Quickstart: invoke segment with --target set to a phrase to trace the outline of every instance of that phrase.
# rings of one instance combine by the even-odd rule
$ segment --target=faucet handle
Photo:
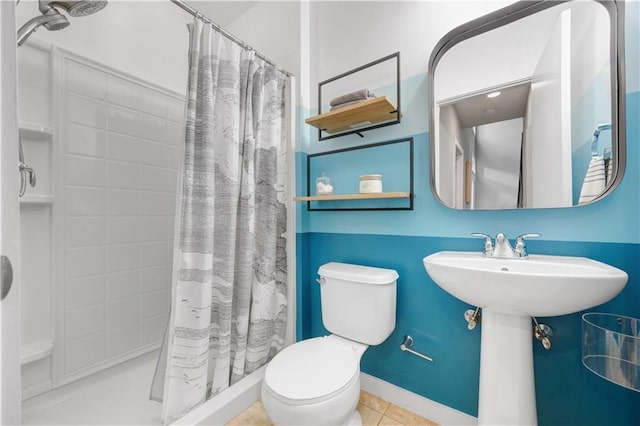
[[[542,235],[538,233],[527,233],[520,235],[516,238],[516,244],[514,250],[515,257],[520,258],[524,258],[528,257],[528,253],[526,252],[524,238],[537,238]]]
[[[491,257],[493,253],[493,249],[492,238],[490,235],[483,233],[471,233],[471,236],[485,238],[483,255],[487,257]]]
[[[523,244],[524,244],[524,239],[527,238],[537,238],[541,236],[541,234],[539,233],[528,233],[524,234],[517,236],[516,240],[516,244],[520,243]]]
[[[492,238],[489,234],[475,232],[470,234],[471,236],[476,237]]]

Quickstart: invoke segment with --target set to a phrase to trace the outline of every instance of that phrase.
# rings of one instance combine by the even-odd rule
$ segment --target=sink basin
[[[528,259],[500,259],[483,257],[482,253],[470,252],[438,252],[423,259],[424,265],[429,275],[440,287],[457,298],[472,305],[498,312],[516,315],[537,316],[552,316],[573,313],[601,304],[615,297],[624,287],[628,278],[625,272],[609,265],[583,257],[574,257],[535,255],[530,255]]]
[[[481,348],[478,415],[478,425],[537,425],[535,394],[531,316],[551,316],[569,314],[601,304],[615,297],[624,287],[628,278],[625,272],[611,266],[587,258],[537,255],[530,255],[528,259],[501,259],[484,257],[480,252],[439,252],[424,258],[423,262],[427,272],[436,284],[452,295],[469,304],[482,308],[481,327]]]

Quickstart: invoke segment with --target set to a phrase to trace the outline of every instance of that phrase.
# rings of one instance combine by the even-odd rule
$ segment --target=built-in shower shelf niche
[[[19,199],[21,204],[52,204],[54,200],[54,196],[44,195],[26,195]]]
[[[31,139],[38,140],[45,140],[50,138],[53,136],[54,132],[52,128],[45,126],[31,123],[21,122],[19,125],[19,132],[21,136],[27,137]]]
[[[20,121],[19,128],[20,139],[24,157],[24,163],[33,169],[36,175],[36,185],[34,188],[27,184],[26,195],[20,199],[21,204],[51,204],[53,200],[50,196],[54,193],[52,177],[53,167],[53,158],[55,150],[54,137],[54,130],[46,125],[27,121]]]
[[[21,346],[20,353],[20,361],[21,365],[23,365],[42,359],[46,358],[52,354],[53,346],[53,340],[44,340]]]

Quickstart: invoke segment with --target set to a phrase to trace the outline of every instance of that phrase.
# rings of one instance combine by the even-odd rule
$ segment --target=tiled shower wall
[[[65,353],[59,359],[65,381],[158,347],[167,322],[169,303],[176,190],[184,103],[180,97],[99,65],[65,53],[62,57],[61,118],[61,141],[62,163],[60,178],[64,204],[62,244],[64,255],[61,274],[64,288],[64,324],[55,336],[64,336],[63,343],[55,346]]]

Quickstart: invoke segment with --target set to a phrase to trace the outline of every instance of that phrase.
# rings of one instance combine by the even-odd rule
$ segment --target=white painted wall
[[[62,31],[48,31],[41,27],[30,39],[38,40],[52,44],[158,85],[179,93],[185,93],[187,76],[188,33],[185,24],[192,21],[192,17],[168,1],[110,1],[107,7],[98,13],[84,17],[73,18],[69,17],[70,25]],[[35,0],[22,0],[17,7],[19,26],[31,18],[40,14]]]
[[[300,62],[301,58],[300,41],[301,26],[300,19],[301,4],[296,1],[262,1],[257,3],[226,25],[226,29],[281,67],[300,77]]]
[[[474,135],[470,129],[462,129],[456,112],[454,107],[450,105],[440,108],[439,112],[440,116],[440,136],[437,142],[439,153],[436,168],[438,193],[443,202],[449,206],[453,206],[457,204],[454,198],[456,177],[455,170],[452,166],[455,162],[456,148],[456,143],[460,144],[464,153],[464,161],[471,161],[475,153],[475,148]],[[470,206],[464,204],[460,206],[466,209]]]
[[[578,3],[572,11],[573,15],[572,23],[571,92],[572,120],[572,147],[574,151],[583,148],[585,144],[590,143],[594,130],[599,124],[611,122],[611,82],[609,53],[610,47],[610,32],[609,16],[602,6],[596,2]],[[599,142],[599,153],[602,154],[606,146],[610,146],[611,132],[604,132]],[[575,173],[586,171],[586,164],[574,164]],[[580,188],[575,188],[575,192],[579,194]]]
[[[451,206],[454,205],[453,183],[455,178],[454,171],[451,167],[455,158],[455,136],[459,131],[459,125],[455,111],[452,107],[446,107],[441,110],[441,117],[439,129],[439,137],[437,145],[436,168],[436,186],[438,195],[444,204]]]
[[[521,137],[523,129],[523,118],[509,120],[480,126],[477,127],[476,159],[476,171],[477,175],[475,205],[476,209],[515,209],[517,205],[521,143]]]
[[[432,51],[439,39],[455,27],[514,2],[498,0],[494,1],[347,1],[325,1],[311,2],[308,28],[304,29],[309,39],[309,65],[308,96],[303,104],[314,115],[317,104],[317,83],[360,66],[394,52],[400,51],[401,78],[403,82],[401,106],[403,114],[401,127],[403,135],[423,133],[428,130],[427,92],[426,94],[428,62]],[[297,149],[310,153],[327,151],[362,144],[364,140],[353,135],[315,143],[317,132],[306,126],[306,133]],[[372,137],[391,139],[398,134],[392,131],[396,125],[366,133]],[[395,82],[395,72],[387,78],[386,85]]]
[[[404,1],[400,2],[374,2],[344,1],[338,2],[325,1],[316,3],[312,30],[316,35],[316,40],[311,49],[314,55],[313,66],[317,68],[317,79],[320,81],[357,67],[380,57],[397,51],[401,51],[401,74],[403,78],[426,72],[430,55],[438,40],[456,26],[514,2],[510,1],[479,2],[475,1],[437,2]],[[312,107],[318,101],[314,97]]]
[[[572,107],[579,102],[584,94],[593,83],[594,79],[602,72],[606,74],[606,78],[610,78],[610,27],[609,16],[605,8],[596,2],[577,2],[572,6],[571,43],[571,61],[572,65],[571,74],[571,89]],[[610,98],[601,100],[609,107]]]

